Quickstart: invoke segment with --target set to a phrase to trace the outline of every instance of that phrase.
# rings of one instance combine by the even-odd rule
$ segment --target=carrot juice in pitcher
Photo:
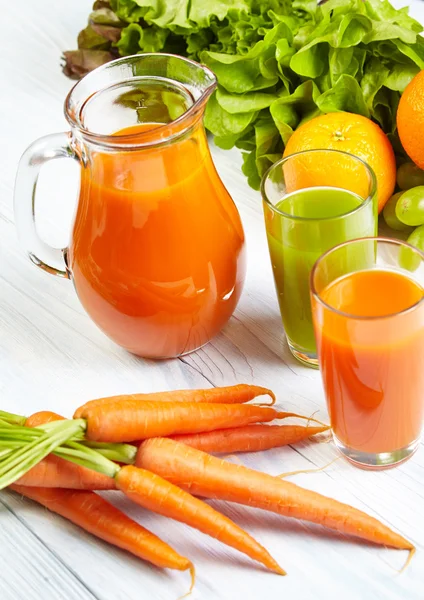
[[[216,171],[210,154],[203,122],[207,100],[216,87],[216,78],[209,69],[185,58],[166,54],[142,54],[115,60],[92,71],[75,85],[65,102],[65,114],[72,132],[45,136],[30,146],[22,157],[15,188],[15,213],[18,232],[31,260],[45,271],[71,279],[88,316],[114,341],[131,352],[149,358],[175,357],[199,348],[217,334],[232,314],[240,296],[245,274],[245,246],[243,229],[237,209]],[[70,243],[64,251],[49,247],[37,234],[32,201],[41,164],[58,157],[73,157],[81,164],[80,192]]]
[[[212,162],[203,128],[199,127],[189,136],[172,144],[134,152],[121,152],[119,156],[97,153],[83,176],[81,194],[69,256],[69,264],[79,298],[92,319],[116,342],[131,351],[144,356],[167,357],[181,354],[201,346],[220,330],[234,310],[241,290],[244,271],[243,252],[244,237],[237,209],[219,179]],[[117,131],[114,136],[154,137],[159,125],[143,124]]]

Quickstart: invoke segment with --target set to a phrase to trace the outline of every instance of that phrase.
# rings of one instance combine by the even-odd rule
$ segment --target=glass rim
[[[318,258],[313,267],[310,276],[310,287],[311,293],[315,300],[330,311],[350,320],[365,321],[374,321],[388,319],[411,312],[424,303],[424,287],[423,290],[423,295],[418,301],[402,310],[386,315],[376,315],[372,316],[364,315],[356,315],[342,311],[332,306],[322,299],[321,295],[316,289],[314,282],[315,275],[322,261],[326,259],[332,253],[348,245],[366,242],[381,242],[391,244],[400,247],[404,247],[412,249],[421,259],[424,264],[424,252],[414,246],[403,240],[381,236],[374,237],[364,237],[346,241],[328,250]],[[369,271],[374,269],[365,269]]]
[[[361,158],[348,152],[342,151],[343,150],[319,148],[300,151],[281,158],[270,166],[262,177],[260,188],[262,198],[274,212],[288,219],[307,222],[325,222],[332,221],[344,218],[355,213],[372,202],[377,191],[377,181],[374,171],[368,163]],[[291,159],[305,154],[314,153],[323,153],[321,152],[343,155],[353,159],[363,165],[370,176],[370,190],[367,197],[356,207],[347,212],[331,217],[305,217],[292,215],[276,207],[269,198],[265,190],[265,185],[272,171],[281,166]],[[294,191],[299,192],[309,189],[313,189],[314,185]],[[350,192],[345,188],[331,186],[327,186],[330,187]],[[280,199],[284,200],[284,196]]]
[[[135,54],[115,59],[97,67],[85,75],[72,86],[65,99],[64,106],[65,117],[71,127],[79,131],[86,140],[108,148],[124,148],[128,150],[167,143],[187,130],[188,126],[184,127],[184,122],[195,115],[201,108],[217,86],[217,80],[215,75],[208,67],[188,58],[170,53],[151,53]],[[155,128],[158,133],[171,125],[182,125],[183,127],[162,139],[158,138],[157,142],[145,141],[152,130],[147,130],[143,132],[121,135],[104,134],[93,132],[81,125],[72,113],[71,104],[72,97],[79,88],[89,79],[113,66],[138,60],[143,60],[158,56],[165,58],[174,58],[200,69],[209,77],[211,81],[202,94],[181,116],[167,123],[161,123]],[[100,88],[96,93],[107,89],[118,82]],[[123,78],[122,83],[131,81],[131,78]],[[84,99],[84,104],[93,94]],[[137,143],[132,141],[137,138]]]

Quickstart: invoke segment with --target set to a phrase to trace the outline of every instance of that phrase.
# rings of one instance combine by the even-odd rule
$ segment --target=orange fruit
[[[297,152],[314,149],[325,149],[340,150],[359,157],[371,167],[376,177],[377,183],[378,213],[380,212],[393,193],[396,182],[396,163],[393,149],[387,137],[380,127],[369,119],[360,115],[344,112],[335,112],[316,117],[300,126],[291,136],[284,151],[284,157]],[[343,160],[336,154],[329,153],[324,162],[321,155],[317,165],[312,154],[308,158],[308,162],[314,170],[314,181],[311,182],[306,163],[301,178],[305,180],[303,187],[309,187],[313,185],[325,185],[344,188],[357,193],[362,196],[367,194],[368,185],[366,173],[364,167],[359,164],[347,159]],[[302,182],[297,178],[297,189]]]
[[[413,78],[404,91],[399,102],[397,113],[397,126],[400,139],[404,149],[408,155],[417,166],[424,170],[424,148],[423,144],[424,134],[424,71],[421,71]]]

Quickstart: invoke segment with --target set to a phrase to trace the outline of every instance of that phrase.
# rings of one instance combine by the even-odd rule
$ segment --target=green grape
[[[408,162],[401,165],[397,171],[397,183],[399,187],[403,190],[407,190],[415,187],[424,185],[424,171],[411,162]]]
[[[422,260],[417,250],[410,247],[402,246],[399,253],[399,266],[411,272],[417,271],[422,264]],[[424,224],[415,229],[408,238],[407,242],[419,250],[424,251]]]
[[[408,242],[420,250],[424,252],[424,225],[421,225],[414,230],[408,238]]]
[[[424,224],[424,186],[417,186],[402,193],[396,204],[395,210],[396,216],[400,221],[406,225],[412,226],[416,226]]]
[[[397,202],[404,192],[398,192],[391,197],[387,202],[384,207],[383,212],[383,216],[384,220],[389,227],[394,230],[399,231],[408,231],[413,229],[411,227],[403,223],[397,218],[396,213],[396,208]]]

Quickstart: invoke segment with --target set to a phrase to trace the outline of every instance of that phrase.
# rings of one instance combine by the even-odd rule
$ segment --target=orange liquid
[[[245,272],[244,235],[237,209],[217,174],[210,156],[203,128],[197,125],[191,136],[161,147],[141,149],[132,152],[124,150],[108,153],[92,152],[87,166],[82,173],[80,197],[68,259],[77,293],[86,311],[102,330],[116,342],[130,351],[143,356],[155,358],[177,356],[201,346],[219,331],[234,311],[241,292]],[[151,128],[154,140],[156,125],[139,125],[119,131],[115,135],[142,133]]]
[[[415,441],[420,435],[424,413],[424,302],[407,312],[394,314],[413,306],[423,298],[423,289],[415,282],[399,273],[383,270],[370,270],[357,272],[336,280],[320,293],[322,300],[332,307],[351,315],[386,318],[362,319],[348,318],[323,308],[314,300],[317,346],[333,431],[338,440],[346,447],[363,452],[372,453],[390,452],[407,447]]]

